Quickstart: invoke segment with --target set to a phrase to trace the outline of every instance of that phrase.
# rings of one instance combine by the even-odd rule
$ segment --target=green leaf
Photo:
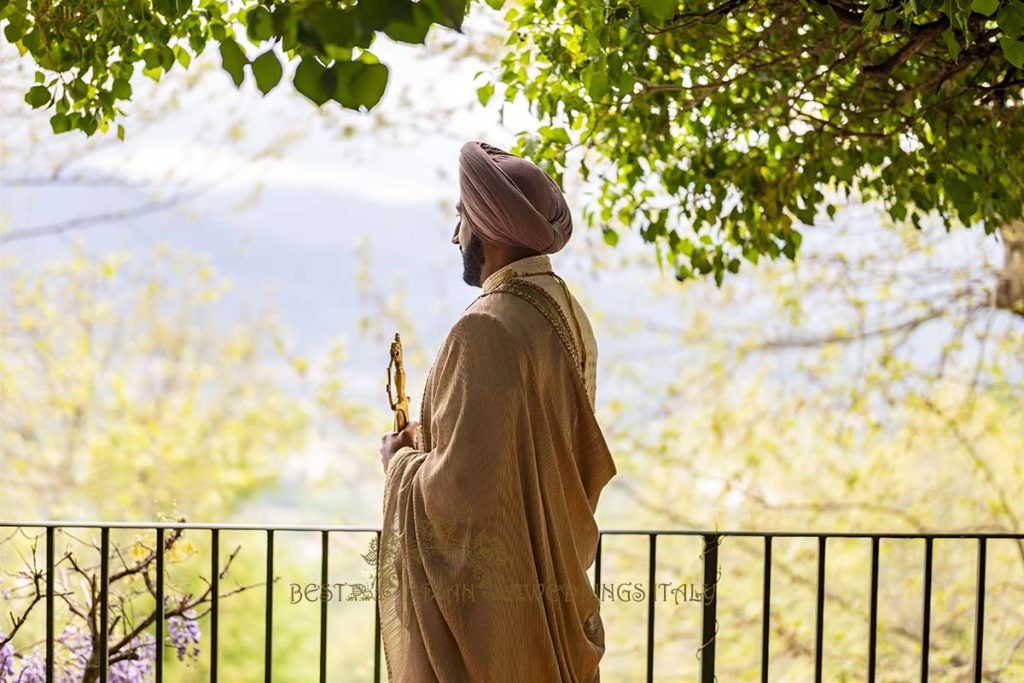
[[[839,23],[839,19],[834,9],[829,5],[827,1],[823,3],[820,3],[811,1],[824,18],[827,24],[831,27],[836,27]]]
[[[252,63],[252,69],[258,89],[265,95],[271,91],[280,81],[283,73],[282,67],[277,57],[271,49],[258,56]]]
[[[972,11],[976,12],[985,16],[991,16],[996,12],[999,6],[999,0],[973,0],[972,5]]]
[[[10,43],[15,43],[24,36],[26,28],[28,24],[26,15],[16,11],[7,18],[7,24],[4,29],[4,34]]]
[[[952,30],[947,28],[942,34],[942,38],[946,45],[951,59],[956,61],[960,52],[961,48]]]
[[[67,89],[74,100],[79,101],[86,99],[88,92],[88,87],[80,78],[76,78],[67,83]]]
[[[411,44],[423,44],[432,24],[432,16],[422,3],[417,3],[412,6],[411,20],[405,21],[395,20],[384,26],[384,33],[394,40]]]
[[[617,232],[611,228],[607,228],[603,230],[603,237],[606,244],[612,247],[616,246],[619,240],[619,236]]]
[[[494,10],[500,10],[504,4],[504,0],[486,0],[487,4]]]
[[[141,56],[147,69],[153,69],[161,66],[161,55],[159,50],[151,47],[144,50],[143,51]]]
[[[639,6],[642,14],[657,23],[661,23],[673,15],[677,7],[677,0],[639,0]]]
[[[189,68],[191,61],[191,56],[186,49],[180,46],[174,46],[173,52],[178,63],[185,69]]]
[[[169,71],[173,66],[176,60],[174,53],[171,49],[165,46],[161,46],[158,50],[160,60],[160,64],[165,71]]]
[[[51,93],[47,88],[38,85],[32,87],[25,96],[25,101],[33,108],[39,108],[49,104],[51,97]]]
[[[883,16],[882,14],[869,7],[864,13],[862,23],[865,34],[869,34],[875,32],[880,26],[882,22]]]
[[[610,90],[610,85],[608,75],[605,69],[596,64],[586,69],[583,74],[583,78],[589,95],[593,100],[598,101],[602,99]]]
[[[336,61],[352,61],[354,48],[350,47],[343,47],[331,44],[329,44],[324,47],[324,51],[328,57]]]
[[[117,136],[119,140],[124,141],[125,137],[125,130],[123,125],[117,124]]]
[[[116,78],[113,82],[111,89],[111,92],[116,99],[123,100],[127,100],[131,98],[132,90],[128,80],[121,78]]]
[[[1012,39],[1006,36],[1001,36],[999,42],[1003,53],[1008,62],[1017,68],[1024,68],[1024,42]]]
[[[635,86],[635,76],[629,69],[624,70],[619,79],[618,86],[619,91],[625,94],[633,94]]]
[[[1009,38],[1014,39],[1019,38],[1024,31],[1024,3],[1016,2],[1011,2],[1000,9],[997,18],[997,23],[999,27]]]
[[[177,19],[184,15],[192,4],[191,0],[155,0],[153,6],[160,14],[169,19]]]
[[[958,210],[966,209],[960,213],[970,213],[970,210],[973,206],[973,192],[970,186],[963,180],[957,177],[953,176],[946,179],[945,186],[948,196],[953,203],[957,206]]]
[[[241,85],[244,79],[244,67],[248,60],[244,53],[237,43],[232,38],[225,38],[220,45],[220,52],[222,59],[222,65],[225,71],[229,73],[236,87]]]
[[[435,23],[448,27],[460,32],[467,8],[467,0],[421,0],[420,4],[425,6],[432,11],[433,16]]]
[[[56,114],[50,118],[50,122],[52,130],[56,134],[67,132],[71,129],[71,122],[69,117],[64,114]]]
[[[565,129],[561,127],[556,128],[552,128],[548,126],[541,126],[538,130],[541,136],[547,140],[566,145],[571,143],[570,137]]]
[[[330,99],[330,94],[324,91],[322,81],[327,69],[314,58],[308,57],[302,59],[295,73],[293,84],[298,91],[319,106]]]
[[[268,9],[261,6],[257,6],[248,12],[246,19],[248,37],[254,42],[260,42],[271,38],[274,34],[274,26],[273,17]]]
[[[361,65],[348,80],[347,87],[357,105],[364,105],[369,109],[373,108],[379,101],[383,95],[388,79],[388,68],[382,64],[365,64],[357,63]]]
[[[493,95],[494,91],[494,87],[492,83],[486,83],[486,84],[477,89],[477,95],[481,105],[486,106]]]

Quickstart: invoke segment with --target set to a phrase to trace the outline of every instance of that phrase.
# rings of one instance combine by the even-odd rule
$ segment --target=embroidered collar
[[[482,284],[483,291],[488,292],[515,276],[547,271],[551,269],[550,257],[546,254],[536,254],[519,259],[510,263],[496,271],[487,277]]]

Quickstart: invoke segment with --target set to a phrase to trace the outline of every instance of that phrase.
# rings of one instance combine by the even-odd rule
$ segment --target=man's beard
[[[481,275],[484,262],[484,253],[482,241],[476,234],[470,233],[468,243],[462,251],[463,265],[463,279],[466,284],[477,287],[482,286],[481,279]]]

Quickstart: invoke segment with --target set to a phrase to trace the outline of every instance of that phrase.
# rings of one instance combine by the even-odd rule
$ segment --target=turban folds
[[[572,234],[572,220],[568,205],[560,188],[548,174],[531,162],[484,142],[470,141],[463,145],[460,152],[460,189],[463,219],[471,230],[482,239],[500,245],[523,247],[539,253],[550,254],[563,248]]]

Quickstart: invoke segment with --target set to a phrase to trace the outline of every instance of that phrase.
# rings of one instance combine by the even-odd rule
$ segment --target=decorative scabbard
[[[397,331],[395,337],[390,346],[390,360],[387,370],[387,381],[386,388],[390,407],[395,412],[394,431],[399,432],[409,424],[409,398],[405,392],[405,374],[403,363],[402,345]],[[395,390],[392,394],[392,379],[394,379]],[[392,377],[392,368],[394,368],[394,374]]]

